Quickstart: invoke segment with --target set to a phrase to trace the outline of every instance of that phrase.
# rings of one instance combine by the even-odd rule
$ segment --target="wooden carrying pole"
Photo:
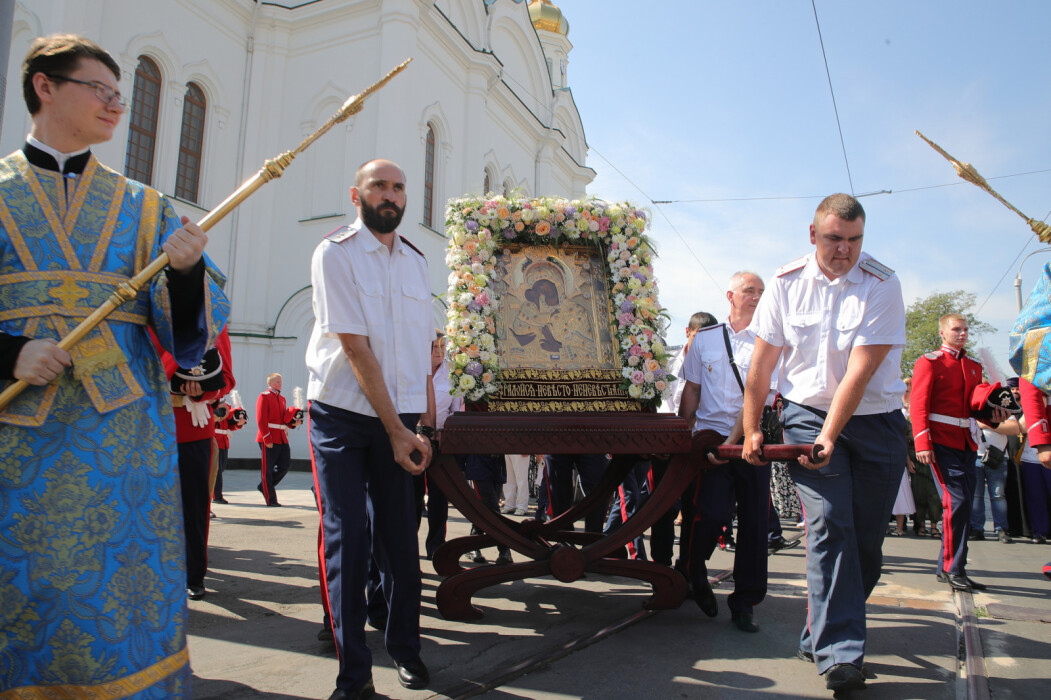
[[[411,62],[411,58],[401,63],[384,77],[360,93],[349,98],[338,111],[319,128],[305,139],[292,151],[285,152],[272,159],[266,160],[260,170],[199,221],[198,225],[204,232],[210,229],[266,183],[281,176],[284,170],[296,156],[305,150],[335,125],[360,112],[365,99],[380,89]],[[79,342],[114,311],[126,302],[135,298],[141,289],[146,284],[169,264],[169,256],[163,253],[132,278],[118,285],[111,296],[58,343],[58,347],[68,350]],[[23,380],[17,380],[0,394],[0,411],[4,410],[12,400],[30,385]]]

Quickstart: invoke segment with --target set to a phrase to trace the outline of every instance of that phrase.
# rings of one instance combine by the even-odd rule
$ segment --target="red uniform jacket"
[[[258,430],[256,439],[257,443],[287,444],[289,442],[286,434],[288,418],[285,398],[278,391],[268,386],[257,398],[256,417]]]
[[[1031,446],[1036,447],[1044,445],[1051,445],[1051,406],[1048,402],[1048,396],[1024,378],[1020,378],[1019,385],[1022,406],[1027,428],[1027,438]]]
[[[184,404],[190,398],[173,393],[172,398],[176,424],[176,435],[178,444],[213,438],[215,423],[208,406],[209,415],[203,427],[194,426],[190,412],[185,409]],[[236,384],[232,369],[231,346],[226,327],[217,338],[215,346],[222,360],[222,371],[225,385],[221,390],[207,392],[191,400],[210,403],[232,391]],[[161,348],[158,339],[150,331],[169,381],[179,366],[173,357]]]
[[[215,436],[217,449],[229,449],[229,434],[244,427],[243,425],[239,425],[237,421],[229,414],[226,418],[215,421]],[[232,415],[232,408],[230,412]]]
[[[970,432],[969,426],[962,427],[929,419],[933,413],[968,422],[972,414],[971,399],[977,389],[984,386],[982,379],[983,371],[981,363],[967,356],[965,352],[943,345],[939,350],[920,356],[916,361],[913,372],[910,411],[916,451],[931,450],[933,443],[960,450],[976,450],[977,446]]]

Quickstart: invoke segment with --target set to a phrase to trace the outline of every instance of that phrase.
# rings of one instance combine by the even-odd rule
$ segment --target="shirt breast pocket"
[[[816,339],[820,331],[821,316],[820,312],[790,314],[786,316],[784,328],[787,344],[793,347],[798,347],[805,344],[810,340]]]
[[[426,278],[405,278],[402,283],[402,292],[406,312],[410,313],[414,321],[422,324],[425,328],[430,329],[433,324],[431,317],[431,297]]]
[[[370,277],[359,277],[356,281],[358,289],[364,297],[371,301],[383,296],[383,289],[382,280]]]
[[[846,351],[850,349],[856,336],[861,323],[862,317],[861,312],[847,312],[841,311],[837,317],[834,325],[835,331],[835,340],[837,349],[841,351]]]

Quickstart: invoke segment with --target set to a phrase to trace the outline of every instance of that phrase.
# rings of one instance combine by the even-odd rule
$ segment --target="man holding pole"
[[[808,618],[800,639],[799,657],[814,662],[833,692],[864,688],[863,662],[866,635],[865,602],[880,577],[883,540],[906,460],[905,420],[899,406],[905,388],[898,369],[905,338],[905,315],[900,283],[892,271],[861,251],[866,215],[856,197],[837,193],[820,202],[809,230],[813,252],[779,268],[756,309],[754,324],[757,337],[746,385],[744,409],[744,458],[753,464],[763,464],[760,420],[773,372],[780,366],[778,389],[786,402],[781,416],[786,444],[817,444],[822,451],[815,461],[804,456],[789,466],[801,500],[806,522]]]
[[[70,34],[35,39],[23,64],[23,92],[33,125],[24,148],[0,161],[0,282],[5,292],[0,310],[0,378],[23,380],[31,386],[0,412],[0,596],[6,642],[0,648],[0,668],[15,669],[0,678],[0,694],[32,695],[58,685],[69,695],[142,694],[153,698],[190,696],[190,670],[185,635],[185,570],[173,417],[167,382],[147,329],[151,329],[181,366],[195,366],[224,326],[230,307],[220,288],[222,278],[203,255],[206,237],[198,226],[177,218],[164,196],[101,165],[90,152],[91,145],[109,140],[124,111],[118,63],[96,43]],[[166,252],[170,264],[138,294],[66,352],[55,344],[133,275]]]

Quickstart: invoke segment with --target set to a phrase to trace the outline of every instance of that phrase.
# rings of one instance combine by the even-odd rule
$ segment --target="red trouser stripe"
[[[313,444],[310,440],[310,454],[315,494],[319,515],[318,550],[319,578],[323,606],[326,613],[328,613],[333,632],[335,631],[335,623],[331,616],[330,595],[327,585],[327,571],[325,553],[323,522],[323,512],[318,475]],[[310,435],[310,416],[309,403],[306,413],[307,419],[307,431]],[[341,657],[340,645],[336,643],[337,659]]]
[[[940,485],[942,493],[942,505],[943,509],[942,522],[943,572],[948,572],[952,570],[955,549],[953,544],[956,538],[952,528],[952,496],[946,485],[945,478],[932,450],[932,459],[931,464],[935,477]]]

